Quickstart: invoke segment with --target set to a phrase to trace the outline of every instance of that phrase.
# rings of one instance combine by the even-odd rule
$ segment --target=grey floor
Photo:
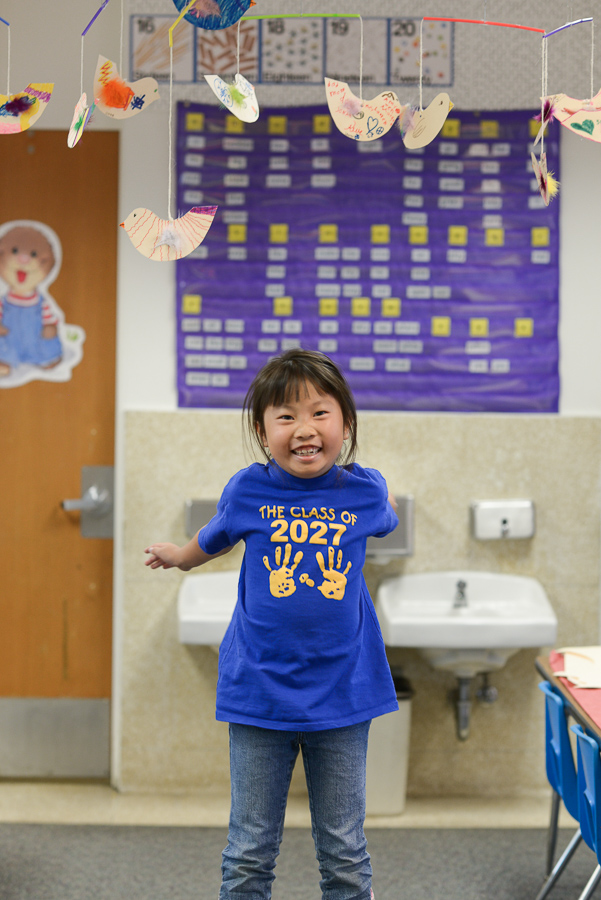
[[[208,828],[0,824],[0,900],[217,900],[221,854],[226,838],[226,829]],[[539,829],[418,829],[414,830],[376,829],[367,832],[374,870],[374,891],[378,900],[534,900],[542,882],[546,832]],[[319,876],[311,836],[307,829],[286,828],[277,868],[272,900],[319,900]],[[597,863],[590,849],[581,847],[551,895],[552,900],[576,900]],[[567,843],[572,833],[562,829],[559,840],[560,849]]]

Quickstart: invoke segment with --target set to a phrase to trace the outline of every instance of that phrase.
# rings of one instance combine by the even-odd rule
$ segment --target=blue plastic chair
[[[583,838],[587,844],[595,853],[599,864],[592,875],[579,900],[589,900],[601,879],[601,749],[599,743],[583,731],[580,725],[576,724],[571,726],[571,730],[577,735],[577,773],[579,812],[579,819]]]
[[[545,728],[546,774],[553,791],[551,815],[547,845],[547,878],[535,900],[543,900],[548,895],[569,862],[582,839],[580,826],[575,832],[567,847],[555,865],[553,865],[557,839],[559,809],[561,800],[572,817],[579,822],[579,801],[577,775],[568,730],[566,708],[563,698],[548,682],[544,681],[538,685],[545,696]]]

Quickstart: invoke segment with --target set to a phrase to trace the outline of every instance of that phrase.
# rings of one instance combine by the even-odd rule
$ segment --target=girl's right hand
[[[182,560],[182,549],[178,546],[172,543],[158,543],[146,548],[144,552],[151,555],[145,561],[145,565],[153,569],[161,568],[168,569],[174,567],[180,567]]]

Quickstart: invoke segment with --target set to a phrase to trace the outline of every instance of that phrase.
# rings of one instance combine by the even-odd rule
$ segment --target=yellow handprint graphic
[[[286,544],[285,549],[283,563],[281,565],[281,545],[277,546],[275,552],[275,563],[276,569],[272,570],[267,556],[263,556],[263,563],[270,573],[269,578],[269,585],[271,594],[276,597],[288,597],[296,591],[296,585],[293,578],[293,574],[296,568],[303,557],[302,551],[298,551],[295,556],[292,566],[289,565],[292,549],[291,544]]]
[[[334,569],[334,547],[328,547],[328,569],[325,568],[325,563],[323,555],[320,551],[316,553],[316,558],[325,580],[317,589],[327,598],[342,600],[344,596],[347,582],[346,574],[350,569],[353,564],[349,561],[344,571],[340,571],[342,563],[342,550],[338,551],[336,562],[336,569]]]

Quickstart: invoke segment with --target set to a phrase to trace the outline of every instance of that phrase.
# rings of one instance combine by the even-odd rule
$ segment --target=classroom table
[[[576,687],[565,678],[559,678],[553,672],[563,670],[563,655],[553,650],[549,657],[536,657],[535,666],[540,675],[558,690],[566,702],[571,715],[582,727],[601,741],[601,689]]]

